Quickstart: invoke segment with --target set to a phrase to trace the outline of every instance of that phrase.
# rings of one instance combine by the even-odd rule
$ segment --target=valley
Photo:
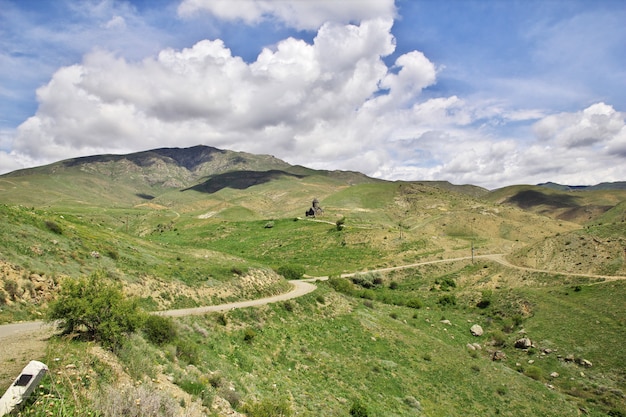
[[[0,256],[2,276],[0,323],[40,320],[67,280],[98,274],[118,286],[146,312],[171,311],[229,304],[229,309],[195,310],[196,315],[173,317],[177,339],[156,346],[139,330],[118,349],[103,352],[96,342],[53,335],[38,354],[52,368],[51,377],[42,389],[52,399],[46,406],[58,415],[107,414],[93,397],[103,393],[138,396],[139,392],[119,382],[128,380],[175,415],[350,415],[350,411],[363,406],[372,416],[437,415],[626,415],[626,366],[624,304],[626,293],[626,192],[618,184],[587,190],[565,190],[552,186],[513,186],[495,190],[437,182],[392,182],[373,179],[355,172],[317,171],[287,164],[272,157],[199,147],[184,149],[169,148],[128,155],[81,158],[0,176]],[[303,271],[300,278],[327,277],[296,299],[274,298],[274,304],[232,309],[233,303],[287,294],[292,286],[278,271]],[[323,208],[323,216],[307,219],[304,214],[315,197]],[[28,405],[24,411],[37,416],[44,397]],[[3,369],[21,370],[20,356],[12,357]],[[525,336],[533,345],[521,350],[514,345]],[[10,373],[3,370],[0,389],[10,384]],[[477,323],[485,332],[476,337],[468,330]]]

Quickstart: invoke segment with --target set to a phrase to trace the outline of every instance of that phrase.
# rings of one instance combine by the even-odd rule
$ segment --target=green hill
[[[73,159],[0,176],[0,323],[37,319],[65,281],[96,273],[121,286],[147,311],[199,306],[285,293],[290,285],[274,271],[301,268],[306,275],[332,277],[306,297],[267,306],[175,319],[176,337],[164,345],[153,345],[142,331],[132,334],[120,349],[107,353],[90,343],[53,337],[41,357],[52,369],[38,399],[23,411],[37,416],[43,408],[59,415],[106,415],[103,405],[140,408],[161,400],[160,416],[171,406],[180,415],[230,415],[236,410],[250,416],[291,415],[365,416],[456,415],[626,416],[625,285],[626,266],[625,191],[617,187],[576,190],[559,186],[512,186],[490,191],[475,186],[433,181],[385,181],[346,171],[321,171],[290,165],[269,155],[255,155],[200,146],[186,149],[166,148],[126,155],[107,155]],[[0,365],[0,389],[9,385],[21,363],[14,359]],[[315,198],[324,214],[304,216]],[[516,341],[527,335],[533,346],[515,348]],[[469,330],[474,323],[483,326],[483,336],[473,336]],[[425,262],[436,262],[404,269],[392,268]]]

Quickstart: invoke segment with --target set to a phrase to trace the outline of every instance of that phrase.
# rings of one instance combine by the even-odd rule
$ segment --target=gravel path
[[[210,306],[172,310],[157,312],[155,314],[163,316],[178,317],[192,315],[199,315],[211,312],[227,311],[233,309],[258,306],[287,300],[305,295],[315,290],[316,286],[310,283],[309,280],[295,280],[290,282],[294,288],[289,292],[270,297],[253,300],[243,301]]]

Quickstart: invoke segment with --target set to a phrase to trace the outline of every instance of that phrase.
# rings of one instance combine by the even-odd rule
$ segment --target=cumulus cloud
[[[572,184],[626,179],[626,133],[624,115],[606,103],[597,103],[577,112],[546,115],[546,110],[513,108],[497,102],[479,101],[466,97],[423,94],[436,83],[440,69],[419,50],[398,55],[392,65],[384,60],[396,51],[391,17],[371,18],[356,24],[341,23],[341,8],[362,5],[364,14],[374,13],[374,3],[394,6],[392,2],[349,2],[335,10],[333,16],[322,14],[327,2],[263,1],[244,0],[252,6],[249,17],[229,2],[186,0],[178,12],[189,15],[203,10],[251,23],[271,17],[280,18],[294,27],[316,27],[317,33],[311,42],[290,37],[262,50],[252,63],[234,54],[221,39],[203,40],[186,49],[164,49],[154,56],[138,60],[127,59],[106,50],[93,50],[78,64],[58,68],[48,83],[37,90],[38,111],[18,127],[16,134],[1,136],[0,166],[5,170],[87,154],[131,152],[165,146],[190,146],[200,144],[258,153],[271,153],[287,161],[321,169],[350,169],[381,178],[411,180],[444,180],[481,185],[490,188],[510,183],[555,181]],[[319,16],[305,24],[279,8],[311,7],[321,3]],[[113,30],[121,30],[125,21],[114,16],[104,22]],[[517,125],[516,135],[500,136],[499,125]],[[391,8],[379,14],[389,17]]]
[[[345,0],[341,1],[329,0],[306,1],[298,0],[185,0],[178,6],[178,14],[183,17],[190,17],[202,12],[207,12],[222,20],[241,21],[247,24],[255,24],[268,19],[279,21],[289,27],[301,30],[316,30],[327,22],[352,23],[377,18],[393,18],[395,14],[394,0]]]
[[[221,40],[205,40],[183,50],[165,49],[155,57],[133,63],[104,51],[96,51],[86,56],[82,63],[59,69],[48,84],[37,90],[38,112],[19,127],[13,150],[42,159],[52,159],[90,152],[139,150],[170,143],[184,146],[203,143],[256,152],[274,152],[293,160],[317,162],[330,157],[348,160],[375,147],[396,129],[390,123],[395,117],[406,118],[402,114],[423,89],[435,82],[435,67],[421,52],[411,52],[399,57],[391,69],[381,59],[395,51],[395,42],[390,32],[393,21],[389,19],[374,19],[355,25],[324,24],[311,44],[290,37],[262,51],[254,62],[249,64],[233,54]]]

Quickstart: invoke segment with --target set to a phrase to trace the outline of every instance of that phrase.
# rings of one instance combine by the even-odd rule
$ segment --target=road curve
[[[154,314],[162,316],[177,317],[192,315],[199,315],[211,312],[227,311],[233,309],[258,306],[287,300],[299,297],[314,291],[317,287],[307,281],[294,280],[289,282],[295,287],[291,291],[274,296],[251,300],[202,307],[171,310],[155,312]]]
[[[172,317],[178,317],[190,315],[199,315],[211,312],[218,312],[241,308],[259,306],[300,297],[313,291],[317,288],[312,282],[328,280],[327,276],[288,281],[294,286],[291,291],[279,295],[252,300],[200,307],[154,312],[153,314]],[[582,277],[601,278],[607,280],[626,280],[625,276],[611,276],[553,271],[524,267],[512,264],[505,259],[503,254],[478,255],[429,261],[359,272],[342,274],[341,277],[348,278],[361,273],[374,272],[386,272],[417,267],[432,264],[452,262],[473,259],[488,259],[501,264],[507,267],[534,272],[539,272]],[[44,322],[37,321],[0,325],[0,343],[5,339],[20,334],[36,331],[48,326]]]

